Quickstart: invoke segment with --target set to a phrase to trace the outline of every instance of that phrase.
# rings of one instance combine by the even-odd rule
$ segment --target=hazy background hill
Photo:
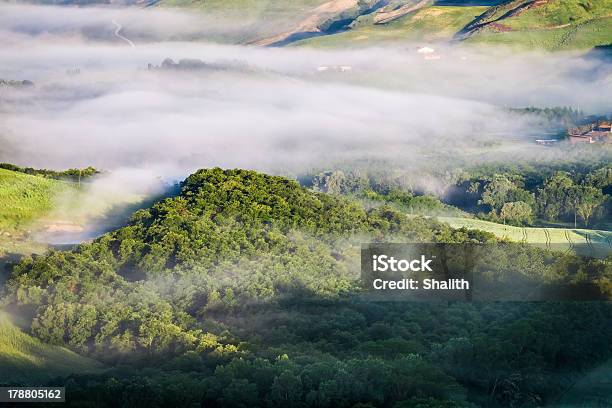
[[[164,8],[185,9],[206,15],[230,25],[238,24],[241,29],[231,35],[215,37],[220,41],[271,46],[294,44],[333,47],[369,46],[381,43],[419,41],[430,42],[455,40],[481,44],[503,44],[528,49],[562,50],[569,49],[585,49],[609,44],[612,40],[612,0],[490,0],[293,0],[280,2],[269,0],[136,0],[114,1],[66,0],[43,0],[34,3],[61,5],[108,5],[113,7],[130,6],[142,8]],[[129,33],[130,27],[124,27]]]
[[[408,41],[412,40],[433,41],[458,39],[481,43],[510,44],[528,48],[562,49],[575,48],[588,48],[609,43],[612,37],[609,29],[612,12],[612,3],[608,0],[599,1],[565,0],[513,0],[509,1],[437,0],[333,0],[329,1],[313,0],[286,1],[281,3],[265,0],[204,1],[182,0],[161,0],[155,5],[166,6],[193,7],[208,13],[223,13],[259,21],[272,20],[294,20],[291,28],[279,27],[279,34],[258,40],[264,45],[298,41],[305,37],[315,37],[302,43],[311,45],[344,46],[392,41]]]

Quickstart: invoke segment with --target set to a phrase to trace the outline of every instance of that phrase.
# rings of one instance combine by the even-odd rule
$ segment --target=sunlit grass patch
[[[81,372],[92,372],[100,369],[100,365],[94,361],[61,347],[45,344],[37,339],[26,334],[15,325],[7,313],[0,311],[0,368],[0,383],[28,383],[34,381],[43,381],[50,378]]]

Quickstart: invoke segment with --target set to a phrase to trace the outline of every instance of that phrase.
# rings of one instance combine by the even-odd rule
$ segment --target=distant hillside
[[[376,24],[369,18],[360,18],[354,23],[349,30],[333,35],[316,37],[297,44],[324,47],[368,46],[383,43],[389,43],[427,41],[451,41],[455,34],[485,11],[488,7],[480,6],[430,6],[421,8],[406,15],[384,24]]]
[[[301,45],[308,45],[332,47],[337,46],[370,45],[381,42],[426,41],[440,41],[461,40],[472,43],[506,44],[523,48],[556,50],[571,49],[586,49],[609,44],[612,38],[612,1],[572,0],[513,0],[498,4],[482,1],[460,1],[426,2],[417,3],[421,7],[414,7],[414,3],[407,2],[404,8],[408,13],[399,13],[395,18],[381,19],[374,16],[364,16],[357,19],[344,31],[301,41]]]
[[[313,0],[123,0],[112,3],[142,7],[179,8],[202,13],[219,21],[226,22],[228,29],[207,39],[215,41],[268,46],[282,46],[293,44],[326,47],[341,47],[366,46],[392,42],[430,42],[459,40],[477,44],[502,44],[527,49],[563,50],[584,49],[607,45],[612,42],[612,0]],[[107,4],[98,0],[35,0],[36,3],[64,5],[84,5]]]
[[[599,18],[611,17],[612,11],[612,2],[605,0],[601,1],[583,0],[513,0],[490,8],[466,27],[466,31],[471,32],[482,30],[488,30],[492,32],[501,32],[512,30],[553,29],[568,25],[574,25]]]
[[[21,331],[12,321],[7,313],[0,311],[0,368],[0,384],[31,384],[48,380],[55,377],[62,376],[74,373],[92,372],[100,369],[100,364],[90,359],[80,356],[75,353],[64,348],[45,344]]]
[[[285,32],[294,31],[308,19],[313,25],[323,17],[316,10],[330,0],[290,0],[286,1],[264,0],[151,0],[148,5],[158,7],[166,7],[185,8],[207,14],[220,20],[232,22],[239,26],[243,27],[244,33],[236,37],[232,35],[225,40],[232,42],[250,42],[259,40]],[[345,0],[341,0],[344,4]]]

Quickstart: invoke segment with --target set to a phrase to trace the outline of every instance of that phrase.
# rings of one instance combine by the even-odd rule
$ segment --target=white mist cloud
[[[172,177],[179,177],[196,168],[215,166],[256,168],[262,170],[299,172],[331,162],[374,159],[401,162],[408,166],[439,166],[436,156],[461,157],[470,162],[477,160],[484,144],[503,159],[504,155],[535,154],[531,140],[543,129],[528,118],[520,118],[507,112],[504,107],[567,105],[598,113],[609,111],[611,83],[601,62],[570,54],[511,54],[503,50],[437,46],[442,59],[428,62],[415,52],[416,44],[383,48],[325,51],[295,47],[278,49],[173,40],[193,36],[200,38],[239,32],[245,26],[218,23],[201,28],[211,17],[177,11],[95,8],[65,8],[1,5],[0,24],[7,42],[0,50],[0,78],[34,80],[36,87],[25,89],[5,89],[0,96],[0,160],[31,166],[61,168],[91,165],[110,170],[122,168],[173,168]],[[146,70],[147,63],[158,65],[165,59],[197,58],[210,63],[225,61],[229,69],[186,72]],[[134,35],[135,49],[113,35],[112,20],[121,21],[127,36]],[[316,73],[319,65],[351,65],[351,73]],[[69,71],[80,70],[79,75],[67,75]]]
[[[85,39],[107,41],[118,40],[113,34],[117,28],[113,21],[117,22],[127,34],[143,41],[150,41],[174,39],[189,39],[216,36],[225,36],[230,38],[247,33],[254,33],[257,27],[250,22],[232,19],[231,22],[224,19],[231,17],[193,12],[183,12],[171,9],[105,6],[89,7],[65,7],[30,5],[1,4],[2,11],[0,15],[0,31],[8,43],[25,40],[29,37],[39,40],[55,40],[59,37],[66,39]]]

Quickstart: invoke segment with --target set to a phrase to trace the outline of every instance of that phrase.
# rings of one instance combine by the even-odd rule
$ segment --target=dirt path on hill
[[[55,221],[44,224],[42,229],[48,233],[76,233],[84,231],[84,227],[76,223],[69,221]]]
[[[114,35],[118,38],[130,45],[133,49],[136,47],[134,43],[130,40],[124,36],[120,34],[123,28],[121,24],[114,20],[112,20],[112,23],[116,26],[116,30],[114,31]]]

